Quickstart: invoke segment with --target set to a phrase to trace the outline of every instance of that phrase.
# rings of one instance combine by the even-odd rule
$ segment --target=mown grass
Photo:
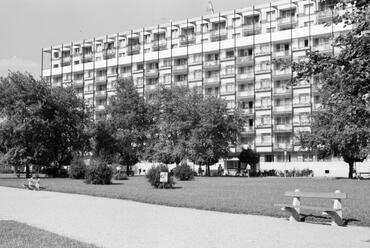
[[[309,178],[264,178],[196,177],[194,181],[177,181],[175,189],[154,189],[147,181],[145,177],[135,176],[126,181],[116,181],[111,185],[86,185],[82,180],[42,178],[41,185],[50,191],[83,194],[102,197],[125,199],[148,203],[180,207],[184,207],[235,213],[251,214],[282,217],[288,215],[273,204],[280,203],[292,204],[292,199],[284,196],[284,192],[298,189],[302,191],[325,192],[333,192],[337,189],[349,194],[349,198],[343,201],[344,210],[342,215],[352,224],[370,226],[370,180],[327,179]],[[0,178],[0,186],[21,187],[26,179],[8,178]],[[327,207],[332,207],[332,200],[325,200],[303,199],[302,204]],[[320,212],[312,214],[321,216]]]
[[[56,234],[33,227],[25,224],[14,221],[6,220],[0,220],[0,248],[51,248],[49,247],[58,248],[98,248],[96,246],[67,238]]]

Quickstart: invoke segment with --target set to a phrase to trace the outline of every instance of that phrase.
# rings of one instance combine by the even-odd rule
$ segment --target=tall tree
[[[15,166],[24,166],[28,167],[28,163],[40,164],[46,166],[53,164],[59,167],[60,165],[69,163],[73,153],[79,151],[83,151],[89,145],[89,135],[87,131],[90,121],[89,114],[86,110],[83,102],[76,96],[71,88],[50,88],[45,82],[35,80],[30,74],[11,73],[5,78],[1,78],[0,83],[0,114],[3,120],[0,125],[0,149],[4,152],[8,162]]]
[[[231,112],[227,110],[225,101],[221,99],[213,97],[206,97],[198,105],[198,115],[199,120],[196,126],[193,128],[191,138],[189,143],[190,151],[190,160],[196,164],[202,165],[206,165],[206,175],[210,177],[210,166],[218,162],[220,158],[225,158],[229,152],[229,146],[236,143],[236,135],[240,130],[243,123],[243,119],[238,111]]]
[[[349,178],[353,177],[354,162],[361,162],[368,156],[370,149],[370,113],[369,109],[370,81],[370,2],[362,0],[358,1],[346,0],[326,0],[327,4],[332,5],[336,4],[336,8],[346,11],[343,15],[339,15],[334,18],[334,25],[342,22],[346,25],[354,24],[351,30],[338,36],[333,42],[333,46],[340,49],[340,53],[336,55],[324,55],[317,52],[310,53],[306,62],[298,63],[293,63],[293,69],[297,72],[297,80],[308,80],[313,77],[320,81],[322,88],[320,92],[323,106],[322,110],[313,115],[313,122],[310,134],[301,134],[300,138],[303,146],[315,150],[319,158],[324,158],[330,156],[341,156],[349,166]]]
[[[117,83],[117,94],[112,98],[111,103],[108,109],[109,120],[114,130],[114,137],[116,141],[117,149],[119,155],[119,159],[122,164],[127,166],[127,174],[129,174],[130,168],[132,165],[136,164],[143,155],[149,138],[149,127],[152,125],[153,121],[151,106],[147,104],[142,96],[140,96],[135,86],[131,80],[122,80]]]

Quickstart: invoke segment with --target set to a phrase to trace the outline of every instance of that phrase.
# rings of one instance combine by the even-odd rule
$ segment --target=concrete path
[[[152,205],[129,201],[42,191],[38,192],[12,188],[0,187],[0,220],[13,220],[21,222],[71,238],[105,247],[128,247],[132,248],[151,247],[169,247],[174,248],[181,247],[194,248],[221,247],[225,248],[250,247],[273,247],[278,248],[303,247],[307,248],[330,247],[338,248],[343,247],[370,247],[370,228],[364,227],[333,227],[319,224],[297,223],[291,223],[283,219],[259,216],[232,214],[208,211]]]

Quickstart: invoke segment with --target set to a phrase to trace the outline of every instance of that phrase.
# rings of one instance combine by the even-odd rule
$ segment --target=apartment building
[[[282,58],[297,61],[305,59],[307,51],[319,51],[323,53],[337,53],[330,43],[338,33],[351,29],[342,25],[323,25],[334,17],[334,10],[319,0],[285,0],[250,7],[153,26],[60,45],[42,49],[42,75],[52,86],[71,85],[75,88],[78,95],[86,100],[93,107],[96,119],[105,118],[105,110],[111,96],[115,95],[115,81],[122,79],[132,79],[139,93],[149,99],[158,85],[172,86],[176,85],[194,88],[205,95],[221,97],[226,101],[229,109],[239,105],[248,120],[240,135],[240,145],[236,149],[243,147],[251,147],[261,154],[261,161],[310,161],[315,158],[301,148],[296,137],[300,132],[308,132],[310,128],[310,115],[320,109],[319,84],[318,80],[303,81],[292,87],[289,83],[293,76],[291,68],[282,69],[278,61]]]

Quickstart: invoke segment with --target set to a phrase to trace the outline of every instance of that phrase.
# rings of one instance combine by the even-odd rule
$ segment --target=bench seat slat
[[[314,210],[323,212],[328,211],[340,211],[343,209],[337,209],[321,207],[309,206],[302,205],[300,206],[296,206],[284,204],[275,204],[275,206],[282,207],[299,208],[301,209]]]
[[[308,192],[301,192],[287,191],[289,192],[285,192],[285,196],[294,197],[298,197],[315,198],[334,199],[347,199],[348,197],[346,193],[329,193],[331,192],[326,193]]]

